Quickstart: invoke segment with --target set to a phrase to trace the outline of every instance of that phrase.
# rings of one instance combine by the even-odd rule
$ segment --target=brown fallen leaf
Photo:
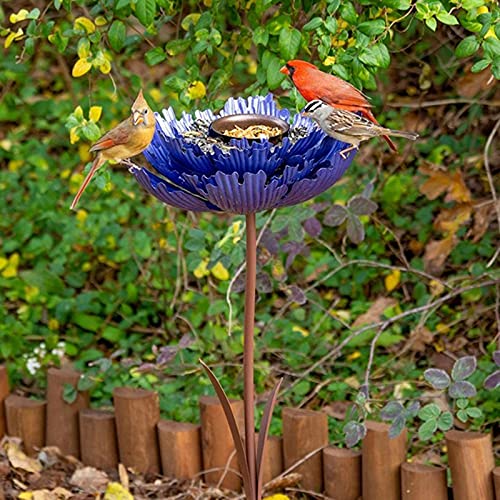
[[[408,340],[408,346],[412,351],[419,352],[423,352],[426,350],[426,346],[432,343],[434,335],[429,329],[424,326],[420,326],[412,331]]]
[[[88,493],[98,493],[104,491],[109,481],[109,479],[106,473],[93,467],[84,467],[75,471],[69,481],[71,485],[76,486]]]
[[[474,211],[474,223],[472,228],[470,232],[473,238],[472,241],[475,243],[479,241],[483,236],[486,232],[492,220],[494,220],[496,215],[495,204],[493,203],[489,203],[478,207]],[[496,202],[500,205],[500,199]]]
[[[446,193],[445,202],[455,201],[465,203],[471,201],[471,194],[465,183],[462,172],[458,170],[451,172],[423,166],[418,169],[423,174],[429,176],[427,180],[421,185],[419,189],[421,193],[425,195],[428,199],[433,200],[440,196],[441,194]]]
[[[11,466],[16,469],[21,469],[28,472],[33,473],[39,473],[43,468],[41,463],[37,459],[29,457],[20,449],[19,445],[11,441],[9,441],[4,445],[7,452],[7,456]]]
[[[450,234],[452,233],[456,233],[461,226],[470,220],[472,212],[472,207],[471,203],[459,203],[450,208],[446,208],[442,209],[433,224],[436,229],[442,232]]]
[[[451,235],[441,240],[432,240],[426,245],[423,259],[424,263],[425,272],[438,276],[443,272],[445,261],[458,242],[458,239],[455,234],[451,234]]]
[[[477,73],[472,73],[470,70],[473,64],[468,64],[465,69],[464,75],[455,81],[455,88],[458,95],[468,98],[472,98],[481,92],[492,87],[488,83],[492,77],[491,69],[489,68]]]
[[[372,304],[369,308],[368,311],[358,317],[354,322],[352,326],[354,328],[356,328],[366,324],[374,323],[380,321],[382,315],[387,308],[397,305],[397,301],[393,298],[385,297],[379,297]]]

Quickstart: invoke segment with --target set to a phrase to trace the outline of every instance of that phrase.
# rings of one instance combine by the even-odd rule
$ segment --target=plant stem
[[[255,213],[246,214],[246,275],[245,298],[244,335],[244,357],[243,361],[244,379],[244,414],[246,455],[248,466],[252,491],[250,494],[252,499],[256,499],[257,478],[256,473],[255,432],[254,408],[255,410],[254,397],[254,335],[255,313],[256,279],[256,220]]]

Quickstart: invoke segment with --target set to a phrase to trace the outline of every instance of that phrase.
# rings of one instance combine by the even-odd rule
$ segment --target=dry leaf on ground
[[[430,177],[420,186],[420,192],[425,195],[428,199],[433,200],[446,192],[445,202],[455,201],[465,203],[471,201],[471,194],[465,183],[462,172],[458,170],[451,172],[439,170],[427,167],[420,167],[419,172]]]
[[[90,493],[96,493],[104,491],[109,481],[108,474],[93,467],[84,467],[75,471],[69,481],[71,485],[76,486]]]
[[[397,305],[397,301],[395,299],[386,297],[379,297],[373,303],[368,310],[368,311],[358,317],[354,322],[352,326],[354,328],[356,328],[366,324],[374,323],[380,321],[382,315],[387,308]]]
[[[449,236],[441,240],[433,240],[428,243],[425,248],[425,253],[423,259],[425,272],[438,276],[443,272],[445,261],[458,242],[458,238],[453,233]]]
[[[41,463],[37,460],[33,458],[29,457],[20,449],[19,445],[11,441],[5,444],[8,459],[12,467],[16,469],[21,469],[27,472],[34,473],[39,473],[43,468]]]

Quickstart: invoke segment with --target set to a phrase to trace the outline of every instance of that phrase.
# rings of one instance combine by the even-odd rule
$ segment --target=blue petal
[[[308,200],[318,195],[329,188],[339,180],[346,170],[351,162],[351,154],[346,161],[338,154],[328,167],[321,167],[310,177],[304,178],[293,183],[290,190],[276,206],[280,207],[298,204]]]
[[[163,202],[182,209],[194,211],[205,211],[210,210],[217,211],[218,209],[210,203],[193,196],[186,192],[167,183],[144,168],[134,168],[132,172],[139,183],[151,194]]]
[[[287,186],[279,186],[276,180],[269,182],[266,174],[263,170],[256,173],[244,173],[242,182],[239,181],[239,175],[235,172],[230,175],[225,174],[221,172],[217,172],[214,177],[214,184],[207,184],[206,188],[209,201],[224,211],[243,214],[265,210],[273,208],[285,194],[287,190]]]

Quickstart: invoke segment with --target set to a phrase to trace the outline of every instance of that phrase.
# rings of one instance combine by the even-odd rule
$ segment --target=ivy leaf
[[[454,399],[461,398],[468,398],[476,396],[477,392],[473,384],[467,381],[459,381],[451,384],[449,391],[449,396]]]
[[[126,35],[126,28],[123,22],[119,20],[115,20],[112,24],[108,32],[108,39],[111,46],[116,52],[120,52],[123,48],[125,43]]]
[[[404,409],[403,405],[397,401],[389,401],[384,407],[381,411],[380,414],[381,419],[385,421],[389,421],[393,420],[402,414]]]
[[[451,374],[453,381],[461,381],[469,377],[476,369],[477,364],[475,356],[466,356],[458,359],[454,364]]]
[[[324,224],[331,227],[335,227],[340,225],[344,222],[347,217],[348,213],[345,207],[338,205],[333,205],[326,213],[323,220]]]
[[[360,244],[364,239],[365,235],[364,228],[361,222],[357,216],[349,213],[348,215],[346,228],[347,230],[347,235],[351,241],[355,244]]]
[[[301,32],[294,28],[285,27],[280,30],[279,43],[280,53],[282,57],[286,60],[290,60],[294,59],[297,54],[300,47],[301,39]]]
[[[349,201],[348,206],[353,213],[357,215],[369,215],[375,212],[378,207],[377,203],[363,196],[355,196]]]
[[[137,0],[135,7],[135,13],[137,18],[141,23],[144,27],[148,27],[153,22],[156,9],[156,0]]]
[[[424,376],[425,380],[431,384],[434,388],[440,390],[445,389],[449,386],[451,381],[449,376],[444,370],[431,368],[424,371]]]

